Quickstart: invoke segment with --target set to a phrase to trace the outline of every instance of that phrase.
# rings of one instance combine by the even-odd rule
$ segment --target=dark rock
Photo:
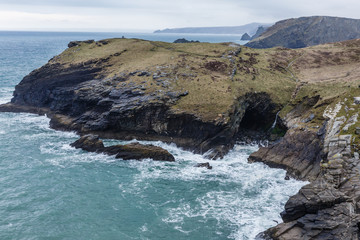
[[[256,152],[250,155],[249,160],[251,162],[263,162],[271,167],[276,167],[285,169],[291,177],[307,180],[312,180],[316,179],[320,172],[320,162],[322,155],[322,145],[321,140],[316,133],[292,129],[288,131],[284,137],[276,144],[268,147],[262,147]]]
[[[284,222],[289,222],[297,219],[307,214],[316,214],[319,210],[333,207],[335,205],[346,201],[347,199],[344,193],[341,192],[325,182],[321,181],[317,181],[302,187],[298,193],[289,199],[285,206],[285,211],[280,214]]]
[[[242,35],[241,39],[242,41],[246,41],[251,40],[251,38],[249,34],[247,33],[246,33]]]
[[[107,40],[101,40],[97,42],[101,44],[103,45],[106,45],[110,42]]]
[[[116,158],[120,158],[124,160],[129,160],[134,159],[138,160],[150,158],[156,161],[168,161],[172,162],[176,159],[166,150],[156,146],[152,145],[144,145],[137,143],[133,143],[131,144],[123,145],[119,145],[108,147],[105,149],[105,153],[107,152],[116,153]]]
[[[140,71],[142,72],[138,73],[138,76],[151,76],[151,73],[146,71]]]
[[[125,145],[119,145],[104,147],[102,140],[99,139],[99,136],[89,134],[83,136],[78,140],[71,144],[71,146],[85,150],[91,152],[95,152],[104,153],[110,155],[116,155],[116,158],[120,158],[124,160],[140,160],[150,158],[157,161],[175,161],[175,158],[166,150],[160,147],[152,145],[144,145],[137,143],[133,143]]]
[[[71,48],[77,46],[78,46],[82,43],[89,44],[96,42],[93,40],[87,40],[85,41],[73,41],[69,42],[68,47]]]
[[[190,41],[184,38],[180,38],[182,39],[178,39],[173,42],[176,43],[199,43],[199,41],[198,40],[194,41],[192,40]]]
[[[338,240],[347,239],[359,239],[359,231],[358,224],[360,220],[359,216],[355,214],[354,210],[355,208],[354,204],[350,202],[343,202],[336,205],[332,208],[328,208],[320,210],[315,214],[308,214],[292,222],[282,223],[277,226],[270,229],[259,235],[264,239],[278,239],[285,240],[289,239],[293,240],[312,239],[340,239]]]
[[[208,169],[212,169],[213,167],[208,163],[210,162],[205,162],[207,163],[199,163],[194,166],[197,167],[203,167]]]
[[[360,135],[360,127],[356,127],[355,132],[355,134]]]
[[[103,152],[104,148],[103,142],[99,139],[99,136],[89,134],[89,135],[80,136],[82,137],[73,143],[69,145],[76,148],[80,148],[87,151],[92,152]]]
[[[268,29],[268,27],[260,26],[259,26],[256,32],[251,38],[251,40],[258,38],[262,34]]]

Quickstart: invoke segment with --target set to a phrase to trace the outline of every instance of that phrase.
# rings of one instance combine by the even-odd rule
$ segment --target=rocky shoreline
[[[360,48],[358,41],[306,50],[272,49],[265,52],[230,44],[213,44],[199,43],[175,44],[123,39],[71,43],[67,50],[27,76],[17,85],[11,103],[0,105],[0,112],[27,112],[46,115],[51,119],[50,126],[55,129],[77,132],[83,137],[72,146],[113,155],[123,159],[134,159],[152,158],[156,160],[174,161],[173,156],[164,150],[156,147],[139,145],[104,147],[99,138],[158,140],[175,143],[179,146],[197,153],[204,154],[210,159],[221,158],[231,149],[236,141],[270,139],[270,146],[261,148],[250,156],[249,162],[262,161],[270,166],[286,169],[288,176],[310,182],[288,201],[282,214],[283,223],[260,234],[258,238],[273,239],[357,239],[359,235],[360,207],[357,203],[360,198],[358,139],[356,132],[359,104],[355,99],[360,93],[356,79],[358,71],[350,72],[344,77],[345,83],[332,81],[330,86],[327,82],[313,80],[308,73],[316,70],[318,75],[328,73],[329,66],[334,66],[328,53],[326,58],[316,58],[324,55],[323,49],[336,48],[335,58],[344,57],[338,64],[347,69],[353,69],[358,63],[352,54]],[[211,169],[210,163],[198,166]],[[294,72],[303,78],[296,79]]]
[[[298,179],[311,181],[310,183],[301,188],[297,194],[289,199],[281,216],[284,222],[258,235],[259,239],[358,239],[359,233],[360,211],[358,202],[360,198],[360,165],[359,156],[353,148],[356,137],[350,134],[341,134],[354,124],[354,115],[357,119],[357,113],[348,117],[335,117],[340,109],[335,107],[327,117],[324,126],[316,132],[312,132],[305,129],[290,129],[282,140],[277,144],[260,150],[250,156],[249,161],[260,161],[272,166],[286,169],[289,175]],[[358,109],[358,105],[350,100],[351,106]],[[345,102],[342,107],[347,107]]]

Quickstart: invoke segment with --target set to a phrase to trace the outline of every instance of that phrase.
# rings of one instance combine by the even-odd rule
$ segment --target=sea
[[[79,137],[76,133],[57,131],[49,128],[49,119],[45,116],[23,113],[0,113],[0,240],[7,240],[135,240],[211,240],[232,239],[241,240],[254,239],[257,234],[281,222],[280,213],[289,197],[295,194],[306,183],[294,180],[284,180],[285,170],[271,168],[261,163],[248,164],[247,159],[250,154],[258,149],[258,145],[245,145],[237,144],[222,160],[209,160],[200,155],[182,149],[173,144],[167,144],[160,142],[143,142],[163,147],[175,156],[176,162],[157,162],[149,159],[142,161],[131,160],[127,161],[116,159],[112,156],[87,152],[73,148],[69,145]],[[28,73],[44,64],[51,58],[66,49],[68,42],[74,40],[101,39],[118,37],[135,38],[171,42],[179,38],[183,38],[205,42],[233,42],[242,44],[238,35],[199,35],[136,33],[86,33],[44,32],[0,32],[0,103],[10,102],[15,87]],[[194,167],[198,163],[209,162],[213,166],[212,170]],[[126,142],[108,139],[104,141],[107,146]]]

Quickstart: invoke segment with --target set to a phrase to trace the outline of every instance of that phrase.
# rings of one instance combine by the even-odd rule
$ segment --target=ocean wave
[[[183,150],[174,144],[169,144],[158,141],[128,141],[104,140],[105,145],[122,144],[137,142],[159,146],[167,150],[174,155],[176,162],[170,162],[152,161],[152,159],[123,161],[107,155],[87,152],[70,146],[78,137],[75,133],[55,131],[49,128],[49,119],[44,116],[39,116],[31,114],[17,114],[5,113],[0,115],[1,134],[5,134],[17,144],[21,143],[38,151],[38,160],[29,155],[28,162],[29,168],[33,164],[41,164],[48,167],[54,166],[66,172],[75,169],[85,175],[89,172],[98,175],[98,170],[88,170],[101,166],[104,176],[111,174],[109,178],[116,187],[111,191],[116,191],[125,199],[129,199],[129,208],[140,209],[151,208],[159,217],[161,222],[175,231],[191,238],[200,228],[204,229],[208,226],[215,226],[211,231],[220,238],[241,239],[253,239],[257,233],[263,231],[281,221],[279,214],[283,209],[285,203],[289,197],[297,192],[305,183],[293,180],[284,181],[285,171],[280,169],[273,169],[261,163],[248,164],[247,159],[250,154],[257,150],[257,146],[236,145],[223,159],[215,160],[209,160],[202,155]],[[136,230],[140,234],[148,234],[155,230],[149,225],[142,225]],[[194,165],[208,161],[214,169],[199,168]],[[122,182],[125,178],[116,174],[121,168],[127,175],[127,182]],[[111,208],[115,211],[120,208],[113,204]],[[222,230],[229,228],[230,232],[226,233]],[[55,168],[50,171],[59,172]]]

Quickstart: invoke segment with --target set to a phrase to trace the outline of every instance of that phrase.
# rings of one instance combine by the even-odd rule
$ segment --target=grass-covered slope
[[[253,49],[229,43],[212,44],[203,43],[176,44],[160,42],[153,42],[135,39],[110,39],[98,42],[85,43],[69,48],[49,62],[49,64],[60,64],[67,67],[92,61],[99,62],[93,66],[102,68],[97,77],[104,81],[121,76],[126,76],[130,73],[130,77],[120,83],[116,88],[120,88],[126,84],[142,85],[145,92],[160,94],[170,89],[174,91],[187,91],[188,95],[183,97],[173,106],[174,110],[184,111],[194,113],[207,120],[212,120],[220,114],[226,114],[236,99],[250,92],[265,92],[269,94],[274,102],[283,106],[300,101],[304,96],[320,95],[320,103],[330,101],[343,95],[351,89],[357,89],[360,78],[360,40],[356,40],[315,46],[297,50],[281,48],[265,49]]]
[[[135,39],[111,39],[98,42],[88,43],[83,42],[76,46],[69,48],[49,62],[50,65],[59,64],[65,67],[95,61],[94,68],[102,64],[101,71],[97,73],[97,77],[106,81],[121,76],[125,77],[132,73],[130,77],[120,83],[116,88],[120,88],[126,84],[141,85],[146,93],[158,93],[170,91],[187,91],[188,95],[184,97],[173,106],[174,110],[194,113],[207,120],[213,120],[220,114],[227,114],[235,99],[249,92],[269,92],[275,103],[284,104],[290,99],[295,83],[289,72],[275,69],[272,62],[274,57],[279,54],[282,50],[275,49],[267,51],[256,50],[229,43],[212,44],[206,43],[175,44],[160,42],[153,42]],[[292,61],[290,57],[284,61]]]

